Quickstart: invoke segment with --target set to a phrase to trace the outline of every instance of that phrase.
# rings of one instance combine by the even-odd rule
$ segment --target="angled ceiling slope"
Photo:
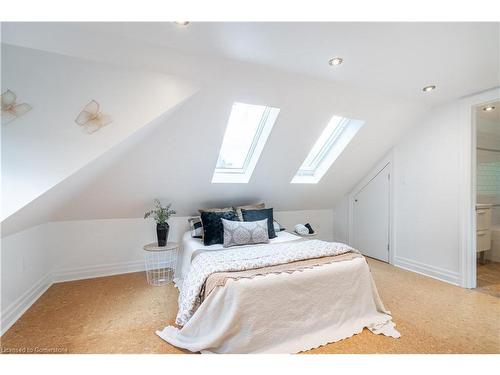
[[[12,26],[6,36],[25,45],[43,44],[47,49],[118,63],[129,64],[154,71],[167,71],[202,83],[199,92],[169,116],[162,117],[92,161],[39,197],[4,223],[16,231],[34,211],[44,212],[42,220],[108,219],[140,217],[155,197],[172,202],[180,215],[192,215],[200,207],[231,203],[248,203],[262,199],[278,210],[311,209],[332,207],[397,141],[407,130],[416,125],[431,105],[453,99],[456,94],[453,90],[438,91],[432,96],[422,96],[420,84],[410,90],[417,90],[415,95],[403,95],[388,84],[383,87],[343,79],[328,69],[331,79],[319,79],[306,75],[285,72],[282,66],[270,67],[225,59],[215,56],[185,54],[132,38],[111,32],[106,25],[90,30],[80,25],[33,25]],[[234,101],[280,108],[280,113],[248,184],[210,184],[230,111]],[[333,114],[362,120],[366,123],[317,185],[289,184],[292,178]],[[498,83],[498,77],[474,80],[468,68],[461,67],[466,77],[463,90],[485,89]],[[498,58],[478,47],[477,70],[488,69]],[[421,60],[416,60],[407,66],[398,60],[398,64],[406,66],[404,74],[409,77],[415,73],[424,71]],[[484,36],[492,36],[487,27],[469,37],[480,44]],[[425,62],[439,70],[447,67],[446,59]],[[462,32],[454,40],[458,45],[464,40]],[[450,25],[450,31],[441,35],[451,38],[454,26]],[[374,31],[368,23],[364,29],[367,35]],[[67,38],[79,41],[78,48],[68,42]],[[447,77],[436,73],[430,80]],[[412,46],[399,47],[406,51],[414,50]],[[365,57],[366,64],[371,64],[370,56]],[[32,39],[38,31],[39,39]],[[391,71],[389,66],[380,69]]]
[[[200,63],[199,74],[207,76],[202,88],[169,116],[158,119],[146,132],[142,130],[83,168],[34,201],[26,211],[45,212],[44,221],[133,218],[141,217],[155,197],[172,203],[180,216],[195,215],[198,208],[226,204],[248,203],[262,200],[277,210],[323,209],[333,207],[335,202],[348,191],[418,118],[428,106],[394,96],[388,96],[343,84],[338,84],[274,70],[226,62],[216,70],[207,71]],[[248,184],[211,184],[212,177],[232,107],[235,102],[250,103],[270,106],[281,109]],[[318,184],[290,184],[291,179],[334,114],[363,120],[367,122]],[[9,223],[25,223],[22,210]]]
[[[11,43],[100,59],[125,60],[136,65],[145,64],[161,68],[170,64],[169,59],[162,59],[162,50],[171,49],[194,56],[205,65],[209,59],[226,59],[265,66],[297,74],[302,74],[325,80],[334,81],[400,96],[415,100],[422,100],[421,88],[430,84],[438,84],[438,90],[422,99],[433,105],[443,103],[499,84],[500,40],[500,23],[496,22],[238,22],[192,22],[186,27],[180,27],[172,22],[128,22],[76,23],[5,23],[2,28],[2,37]],[[336,56],[344,58],[344,64],[333,69],[327,62]]]
[[[93,199],[87,200],[80,194],[97,180],[104,177],[117,161],[124,158],[139,144],[149,137],[155,134],[158,128],[165,125],[165,121],[185,104],[181,103],[167,111],[156,119],[137,130],[133,135],[118,143],[51,188],[1,222],[1,236],[5,237],[33,226],[56,220],[58,220],[56,213],[64,208],[75,213],[80,205],[92,204]],[[111,197],[127,184],[133,176],[129,176],[129,178],[116,181],[115,191],[107,192],[105,196],[96,199],[101,200],[114,199]]]
[[[47,191],[114,146],[132,135],[138,130],[193,95],[198,89],[195,84],[170,75],[120,68],[105,64],[24,48],[2,44],[2,87],[16,92],[22,101],[30,104],[34,108],[22,117],[2,126],[2,221]],[[113,122],[92,134],[88,134],[75,123],[76,116],[90,100],[98,101],[103,112],[110,115]]]

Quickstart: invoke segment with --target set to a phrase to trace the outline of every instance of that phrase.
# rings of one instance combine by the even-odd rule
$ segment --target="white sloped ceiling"
[[[51,108],[53,101],[64,101],[65,120],[48,116],[39,126],[33,109],[22,122],[9,124],[19,132],[15,139],[24,144],[35,145],[39,137],[55,142],[50,152],[58,154],[52,165],[59,173],[42,190],[30,195],[29,203],[2,222],[2,236],[45,221],[63,220],[141,217],[154,197],[173,204],[179,215],[192,215],[201,207],[264,201],[279,210],[330,208],[356,184],[408,129],[415,126],[432,105],[456,99],[456,84],[465,92],[499,85],[492,67],[498,59],[498,46],[490,49],[491,40],[497,40],[498,24],[482,26],[471,34],[467,25],[412,26],[400,34],[390,32],[398,43],[388,43],[378,37],[381,28],[374,24],[326,25],[305,40],[293,39],[296,49],[287,48],[285,52],[273,45],[282,43],[290,35],[303,35],[298,29],[292,34],[279,32],[280,24],[268,25],[270,38],[266,39],[266,48],[273,52],[273,62],[236,56],[240,61],[230,60],[220,54],[194,54],[197,38],[182,52],[170,49],[182,32],[173,25],[147,27],[138,34],[135,25],[23,24],[2,24],[2,38],[10,43],[78,57],[79,74],[72,74],[61,67],[54,72],[58,85],[54,86],[44,70],[53,68],[46,65],[33,70],[42,76],[30,83],[37,89],[30,98],[28,83],[21,87],[25,98],[33,104],[47,92],[43,85],[49,85],[50,96],[58,92],[57,100],[45,100],[43,108]],[[234,101],[277,107],[281,110],[249,184],[210,184],[231,107]],[[365,121],[364,126],[318,184],[289,184],[292,178],[330,118],[334,114]],[[114,123],[73,148],[64,144],[81,135],[67,115],[77,112],[86,98],[95,96],[95,87],[108,92],[102,108],[117,116]],[[256,25],[192,25],[196,35],[218,35],[235,27],[253,33]],[[104,84],[107,74],[92,80],[95,64],[82,58],[105,62],[108,72],[120,85],[107,89]],[[141,70],[146,78],[137,91],[121,80],[132,68]],[[167,100],[159,93],[172,82],[172,77],[184,84],[173,100]],[[327,57],[339,51],[346,57],[346,65],[335,71],[326,65]],[[311,39],[321,41],[317,56],[305,52],[304,42]],[[330,27],[347,40],[335,37],[330,44],[321,38]],[[438,91],[429,95],[421,93],[421,86],[438,82]],[[308,68],[307,59],[320,58],[327,69],[318,74],[316,62]],[[117,131],[131,116],[136,116],[125,132],[108,137],[108,132]],[[199,36],[207,48],[224,45],[224,39],[207,40]],[[72,160],[75,154],[79,156],[71,168],[60,168],[59,160]],[[295,69],[285,64],[287,58],[296,58],[305,63]],[[453,65],[448,62],[470,57],[470,52],[475,57],[470,63]],[[34,60],[27,59],[19,67],[28,72]],[[36,173],[30,176],[44,175],[44,169],[37,162]],[[398,28],[385,24],[382,35]],[[43,152],[39,151],[30,158],[44,160]],[[434,58],[422,60],[426,50],[433,53]],[[2,179],[5,166],[11,169],[8,159],[2,161]],[[381,51],[393,58],[387,65]],[[481,72],[481,79],[475,79],[474,72]],[[86,77],[83,89],[79,77]],[[234,48],[234,41],[224,48]],[[195,87],[184,82],[197,82]],[[62,69],[68,73],[56,75]],[[31,131],[23,131],[25,124]],[[155,43],[160,38],[165,44]]]
[[[103,153],[196,92],[198,86],[170,75],[127,69],[86,60],[2,44],[2,88],[14,91],[18,96],[18,101],[30,104],[33,108],[30,112],[2,126],[2,219],[8,217]],[[95,133],[87,134],[82,127],[75,123],[75,118],[85,105],[94,99],[100,104],[102,112],[110,116],[113,122]]]
[[[414,124],[415,119],[427,108],[421,104],[379,94],[343,84],[337,84],[244,64],[228,62],[206,72],[201,65],[196,77],[205,82],[199,92],[169,114],[156,120],[60,183],[2,224],[4,233],[18,230],[26,225],[48,220],[63,220],[140,217],[155,197],[172,203],[180,215],[192,215],[201,207],[263,201],[279,210],[331,208],[336,200],[348,191],[395,142],[404,131]],[[248,184],[212,184],[211,180],[231,107],[234,101],[273,106],[281,109],[280,113],[251,179]],[[318,184],[290,184],[291,179],[321,132],[333,114],[364,120],[366,124],[328,172]]]

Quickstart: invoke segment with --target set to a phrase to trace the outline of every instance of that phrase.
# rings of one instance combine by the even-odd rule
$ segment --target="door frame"
[[[489,90],[460,99],[459,129],[460,135],[460,148],[463,152],[459,153],[459,218],[458,222],[459,228],[459,253],[460,285],[465,288],[476,288],[476,217],[475,213],[476,197],[476,127],[474,115],[474,109],[478,106],[484,105],[490,102],[500,100],[500,86]]]
[[[396,252],[395,245],[395,223],[394,216],[395,212],[394,208],[394,162],[393,151],[391,148],[391,151],[378,161],[370,171],[351,191],[348,196],[349,208],[348,239],[348,243],[351,244],[354,238],[354,197],[374,178],[388,165],[389,170],[389,245],[389,264],[393,264]]]

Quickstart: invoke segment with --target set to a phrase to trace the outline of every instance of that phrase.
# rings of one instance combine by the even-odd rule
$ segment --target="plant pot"
[[[164,223],[166,224],[157,224],[157,229],[156,227],[157,232],[158,246],[163,247],[161,246],[166,246],[167,240],[168,239],[169,227],[168,223]]]

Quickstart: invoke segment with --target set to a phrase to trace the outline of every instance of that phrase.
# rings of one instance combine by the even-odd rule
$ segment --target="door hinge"
[[[387,243],[387,251],[389,251],[390,247],[389,243],[388,245]]]
[[[390,174],[388,174],[388,178],[390,181]]]

